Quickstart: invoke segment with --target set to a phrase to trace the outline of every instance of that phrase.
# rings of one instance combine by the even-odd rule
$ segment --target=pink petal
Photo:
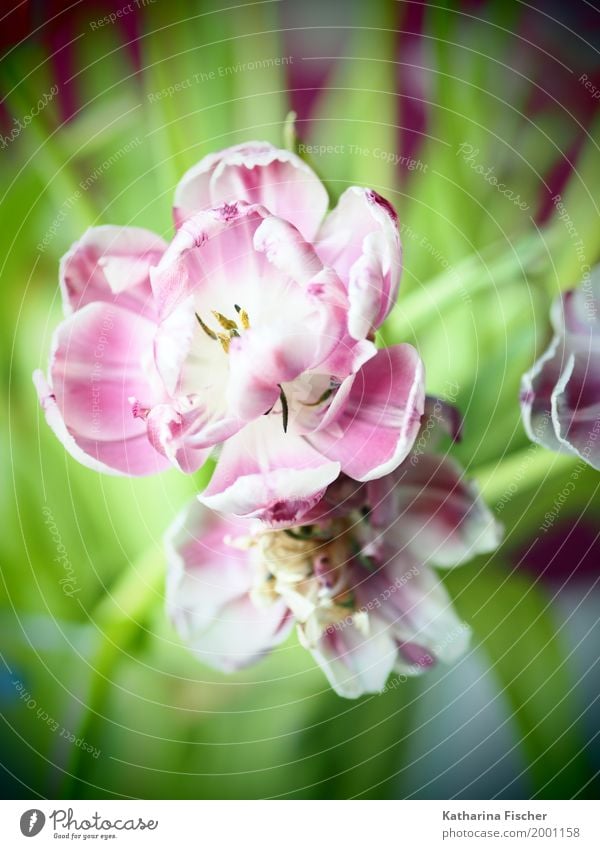
[[[451,458],[443,455],[424,454],[412,456],[390,476],[367,484],[371,523],[385,531],[386,539],[394,540],[399,549],[408,548],[421,561],[447,567],[458,565],[479,554],[495,550],[501,541],[501,528],[485,504],[475,483],[468,480],[459,464]]]
[[[337,347],[344,330],[344,313],[337,304],[337,279],[328,280],[326,274],[319,274],[311,285],[303,287],[289,280],[283,291],[273,293],[271,303],[279,317],[261,326],[260,314],[257,318],[257,326],[253,326],[231,342],[229,354],[229,377],[227,390],[228,408],[232,414],[249,420],[264,413],[273,406],[279,397],[281,384],[290,382],[308,370],[317,370]]]
[[[395,640],[398,652],[395,664],[395,669],[406,674],[420,674],[438,660],[447,663],[453,662],[465,652],[470,638],[470,630],[458,617],[446,589],[435,571],[386,542],[389,556],[383,566],[363,580],[357,579],[355,589],[358,604],[364,609],[376,609],[376,616],[386,623],[388,632]]]
[[[117,470],[100,461],[94,456],[85,452],[89,447],[87,439],[83,441],[83,446],[79,444],[82,440],[76,441],[67,428],[61,413],[56,403],[56,397],[41,370],[37,369],[33,374],[33,380],[41,406],[43,410],[48,424],[56,436],[72,457],[85,466],[93,470],[107,474],[119,474]]]
[[[178,185],[175,194],[175,220],[178,227],[189,216],[205,208],[240,200],[263,205],[273,214],[294,224],[308,241],[313,238],[327,209],[328,199],[325,189],[314,172],[297,156],[289,151],[278,149],[265,142],[252,142],[226,149],[203,159],[186,173]]]
[[[140,228],[105,225],[88,229],[79,241],[75,243],[61,261],[60,270],[60,281],[65,312],[68,314],[94,301],[106,301],[130,310],[135,313],[153,317],[155,312],[149,278],[149,268],[158,264],[167,246],[160,237],[149,231]]]
[[[191,444],[191,437],[198,428],[198,418],[202,415],[201,411],[195,409],[185,412],[180,411],[170,404],[159,404],[151,409],[146,419],[148,438],[154,448],[184,473],[192,473],[198,470],[208,458],[210,451],[204,446],[198,447]]]
[[[321,371],[343,382],[348,376],[354,375],[367,360],[375,356],[377,349],[372,342],[365,340],[356,341],[345,331],[338,344],[327,359],[321,365]]]
[[[276,268],[299,283],[307,283],[323,270],[323,265],[311,244],[303,239],[298,229],[282,218],[271,216],[264,219],[255,232],[253,242],[255,250],[265,254],[269,262]]]
[[[572,353],[551,395],[551,407],[556,436],[563,450],[577,454],[593,467],[600,470],[600,351]]]
[[[67,449],[77,459],[92,468],[107,467],[117,474],[142,475],[157,473],[167,467],[167,463],[153,448],[148,440],[144,419],[134,416],[130,398],[138,399],[140,408],[150,408],[160,397],[160,388],[154,384],[150,357],[155,326],[149,321],[113,304],[95,302],[82,308],[60,324],[55,334],[50,369],[50,386],[37,375],[36,380],[48,422]]]
[[[398,565],[391,563],[387,570],[391,579],[391,587],[398,578],[397,570],[409,578],[404,585],[392,593],[384,611],[386,620],[392,623],[395,634],[401,648],[396,668],[400,671],[416,674],[426,670],[433,660],[451,664],[465,653],[470,639],[470,629],[458,617],[448,593],[436,572],[425,566],[420,566],[415,574],[406,572],[406,562],[397,561]],[[414,658],[406,654],[408,646],[418,646],[428,658],[422,668],[414,668]]]
[[[347,287],[350,301],[348,328],[351,336],[356,339],[366,338],[369,334],[380,326],[396,302],[399,287],[402,264],[401,246],[397,226],[397,216],[392,206],[374,191],[351,186],[342,194],[337,206],[327,217],[318,235],[317,250],[324,263],[333,267]]]
[[[327,461],[306,443],[303,438],[290,432],[284,434],[280,417],[269,415],[251,423],[224,444],[217,466],[209,485],[199,498],[203,504],[213,509],[239,516],[256,517],[273,526],[289,526],[300,523],[302,518],[319,500],[327,487],[339,474],[339,464]]]
[[[316,643],[307,642],[305,627],[299,625],[299,636],[301,641],[311,653],[324,672],[333,689],[341,696],[347,698],[357,698],[363,694],[381,692],[390,673],[393,669],[397,658],[397,648],[391,628],[381,618],[369,615],[369,630],[366,635],[351,621],[339,623],[343,626],[338,629],[333,626],[324,631]]]
[[[559,439],[555,431],[552,410],[552,394],[565,365],[565,353],[561,338],[556,336],[547,350],[528,372],[523,375],[521,385],[521,412],[524,426],[528,436],[531,440],[551,450],[574,454]]]
[[[428,450],[435,448],[442,434],[450,437],[452,441],[459,442],[461,438],[463,423],[461,415],[457,407],[438,396],[426,395],[421,429],[428,428],[427,446]]]
[[[231,518],[225,519],[207,510],[195,500],[184,509],[166,534],[165,543],[168,564],[167,583],[167,608],[171,619],[182,639],[188,643],[200,660],[210,666],[228,672],[255,663],[288,635],[292,622],[287,607],[280,600],[264,607],[256,607],[249,596],[253,581],[253,569],[248,550],[235,546],[235,540],[249,535],[249,523]]]
[[[326,429],[320,430],[307,437],[313,446],[328,458],[338,460],[344,473],[355,479],[364,481],[383,476],[397,467],[406,457],[418,432],[424,407],[424,379],[422,363],[415,349],[406,343],[378,351],[376,356],[366,362],[356,375],[346,402],[339,417]]]
[[[192,295],[202,298],[206,311],[215,309],[230,315],[235,302],[249,310],[248,301],[259,280],[269,282],[274,273],[264,253],[256,251],[253,244],[254,234],[268,212],[265,208],[240,202],[198,212],[182,224],[157,268],[152,271],[151,280],[159,314],[163,320],[178,306]]]

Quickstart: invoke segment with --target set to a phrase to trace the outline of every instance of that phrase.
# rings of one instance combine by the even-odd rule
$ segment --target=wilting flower
[[[94,228],[77,243],[61,263],[61,284],[68,317],[56,331],[48,383],[38,372],[35,379],[49,423],[74,456],[92,467],[124,474],[151,474],[172,464],[189,473],[199,468],[216,446],[222,446],[216,470],[202,497],[206,505],[238,515],[260,517],[272,523],[299,521],[341,472],[361,482],[387,474],[407,456],[417,432],[424,401],[423,366],[414,348],[404,344],[377,351],[371,339],[397,299],[402,254],[393,207],[373,191],[350,187],[327,217],[327,192],[311,169],[294,154],[258,142],[236,147],[206,158],[185,175],[175,193],[176,236],[169,245],[146,231],[130,228]]]
[[[168,563],[167,606],[176,629],[202,662],[228,672],[256,662],[286,637],[295,622],[301,643],[311,652],[337,693],[350,698],[383,689],[391,672],[416,676],[439,661],[452,662],[467,649],[470,629],[460,621],[433,566],[452,567],[499,545],[499,528],[473,485],[464,480],[460,465],[443,454],[412,455],[396,471],[376,481],[359,484],[341,475],[299,527],[271,530],[251,520],[220,517],[195,501],[188,506],[166,535]]]
[[[521,406],[524,425],[530,439],[552,450],[579,456],[595,468],[600,470],[600,320],[598,313],[600,306],[600,267],[596,267],[587,281],[579,288],[566,292],[554,302],[551,312],[554,336],[548,350],[522,378]]]

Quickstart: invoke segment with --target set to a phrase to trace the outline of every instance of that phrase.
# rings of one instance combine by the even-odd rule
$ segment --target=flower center
[[[264,416],[273,413],[281,416],[283,431],[287,434],[289,422],[293,418],[296,428],[301,432],[314,430],[339,387],[339,383],[328,375],[310,372],[305,372],[289,382],[276,384],[279,391],[278,398],[270,408],[264,411]],[[194,313],[199,326],[205,335],[214,342],[218,342],[226,355],[230,352],[231,339],[238,338],[251,327],[248,310],[235,303],[234,308],[237,315],[233,318],[217,310],[211,310],[213,318],[209,324],[198,311]],[[210,368],[216,368],[213,363]]]
[[[222,330],[216,332],[208,326],[196,311],[195,315],[200,326],[209,338],[215,341],[219,341],[225,353],[228,353],[231,339],[235,337],[240,337],[240,329],[248,329],[250,326],[248,312],[235,303],[234,307],[239,317],[241,327],[239,327],[237,322],[217,311],[213,310],[212,313]]]
[[[348,567],[356,552],[356,544],[352,535],[352,523],[347,519],[337,519],[325,526],[314,525],[280,531],[267,531],[246,540],[244,544],[241,540],[230,543],[251,549],[256,571],[252,597],[256,604],[262,606],[282,597],[299,622],[305,622],[315,614],[329,623],[343,619],[356,610],[356,600],[351,584],[351,574]]]

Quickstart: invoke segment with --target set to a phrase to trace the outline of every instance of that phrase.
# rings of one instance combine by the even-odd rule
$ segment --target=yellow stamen
[[[250,327],[250,323],[248,313],[238,305],[234,304],[235,308],[239,315],[242,326],[244,329],[248,329]]]
[[[228,353],[230,344],[231,338],[225,334],[218,333],[217,337],[225,353]]]

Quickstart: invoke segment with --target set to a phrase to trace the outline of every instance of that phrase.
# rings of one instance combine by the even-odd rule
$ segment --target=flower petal
[[[552,416],[556,436],[563,450],[577,454],[593,467],[600,470],[600,352],[572,353],[551,395]]]
[[[402,254],[395,210],[388,202],[374,191],[352,186],[342,194],[336,207],[327,217],[318,235],[317,250],[324,263],[334,268],[348,289],[350,304],[348,327],[351,336],[356,339],[366,338],[372,331],[380,326],[396,302],[400,280],[402,264]]]
[[[338,303],[337,278],[330,279],[327,271],[316,276],[309,286],[300,286],[289,280],[284,291],[273,292],[271,307],[280,318],[271,317],[269,323],[261,323],[261,317],[257,315],[257,326],[253,326],[231,342],[229,353],[229,376],[227,390],[228,410],[234,415],[250,420],[266,412],[278,399],[284,383],[290,382],[309,370],[317,370],[338,345],[344,331],[344,313]]]
[[[555,336],[546,352],[522,378],[520,399],[523,424],[530,440],[550,450],[565,453],[576,453],[560,441],[555,431],[555,425],[552,412],[552,394],[565,366],[565,352],[561,337]]]
[[[355,590],[359,602],[364,608],[371,609],[375,603],[378,615],[386,622],[397,643],[398,656],[395,668],[407,674],[419,674],[438,661],[451,663],[464,653],[470,638],[470,630],[458,617],[443,583],[433,569],[421,564],[407,552],[400,551],[386,542],[389,555],[386,564],[361,583],[357,580]]]
[[[110,302],[139,314],[154,317],[155,312],[149,278],[149,268],[158,264],[167,246],[163,239],[150,231],[140,228],[105,225],[88,229],[61,260],[60,269],[60,282],[65,313],[68,314],[94,301]]]
[[[394,621],[394,629],[401,648],[397,670],[419,674],[421,668],[424,672],[433,662],[453,663],[465,653],[469,645],[471,632],[468,626],[458,617],[448,593],[437,574],[431,569],[421,566],[417,576],[390,598],[397,612]],[[419,668],[415,669],[415,657],[409,649],[413,646],[418,646],[423,652],[424,664],[419,662]]]
[[[524,426],[530,439],[552,450],[564,453],[578,455],[595,468],[600,468],[600,318],[600,267],[596,266],[578,289],[563,293],[552,305],[551,318],[555,333],[549,348],[522,379],[521,394],[521,409]]]
[[[254,235],[262,220],[268,216],[268,211],[263,207],[240,201],[196,213],[181,226],[158,265],[151,273],[151,281],[160,317],[164,319],[177,307],[192,295],[201,301],[198,305],[200,312],[217,310],[226,315],[231,313],[234,303],[243,303],[244,309],[251,310],[249,299],[258,282],[270,282],[269,272],[273,276],[265,255],[255,250],[253,244]]]
[[[263,205],[273,214],[293,223],[308,241],[313,238],[327,209],[328,201],[326,190],[312,169],[295,154],[275,147],[265,142],[252,142],[228,148],[205,158],[187,172],[178,185],[175,194],[175,220],[178,227],[188,217],[202,209],[223,203],[242,200]]]
[[[185,473],[192,473],[198,470],[208,458],[210,451],[205,445],[197,446],[192,443],[191,437],[198,429],[198,420],[202,415],[202,411],[195,409],[183,412],[176,409],[172,404],[158,404],[149,411],[146,419],[148,438],[152,446],[175,466]]]
[[[301,523],[302,516],[310,510],[322,496],[327,486],[339,475],[339,463],[329,462],[308,445],[302,437],[290,432],[284,433],[280,418],[271,414],[254,421],[224,444],[217,466],[209,485],[199,498],[207,507],[239,516],[256,517],[272,526],[291,526]]]
[[[442,434],[450,437],[453,442],[460,442],[461,438],[463,422],[458,408],[441,397],[426,395],[421,430],[428,430],[427,445],[429,450],[434,449],[438,443]]]
[[[249,665],[257,661],[288,635],[292,620],[284,603],[277,601],[264,607],[258,607],[250,600],[253,578],[253,570],[248,549],[235,544],[236,539],[248,538],[249,523],[229,518],[225,519],[207,510],[195,500],[184,509],[164,538],[168,565],[167,588],[167,609],[174,626],[202,662],[212,667],[229,672]]]
[[[92,468],[107,467],[115,473],[134,475],[155,474],[169,465],[154,449],[147,438],[145,420],[134,415],[130,398],[137,398],[140,408],[150,408],[159,398],[160,387],[155,384],[149,359],[155,327],[151,322],[124,309],[108,303],[96,302],[83,307],[60,324],[55,334],[50,369],[50,386],[37,374],[36,381],[49,424],[70,453],[77,459]]]
[[[557,334],[562,335],[567,334],[574,337],[581,337],[585,343],[589,344],[590,336],[595,337],[597,347],[600,330],[600,266],[595,266],[586,281],[585,279],[578,288],[563,293],[561,297],[556,299],[552,306],[551,315],[552,323]]]
[[[412,345],[402,344],[378,351],[375,357],[367,361],[357,373],[345,404],[338,417],[328,428],[320,430],[307,437],[313,446],[324,455],[340,462],[344,473],[357,480],[364,481],[383,476],[397,467],[408,454],[418,432],[424,407],[424,376],[422,362]]]

